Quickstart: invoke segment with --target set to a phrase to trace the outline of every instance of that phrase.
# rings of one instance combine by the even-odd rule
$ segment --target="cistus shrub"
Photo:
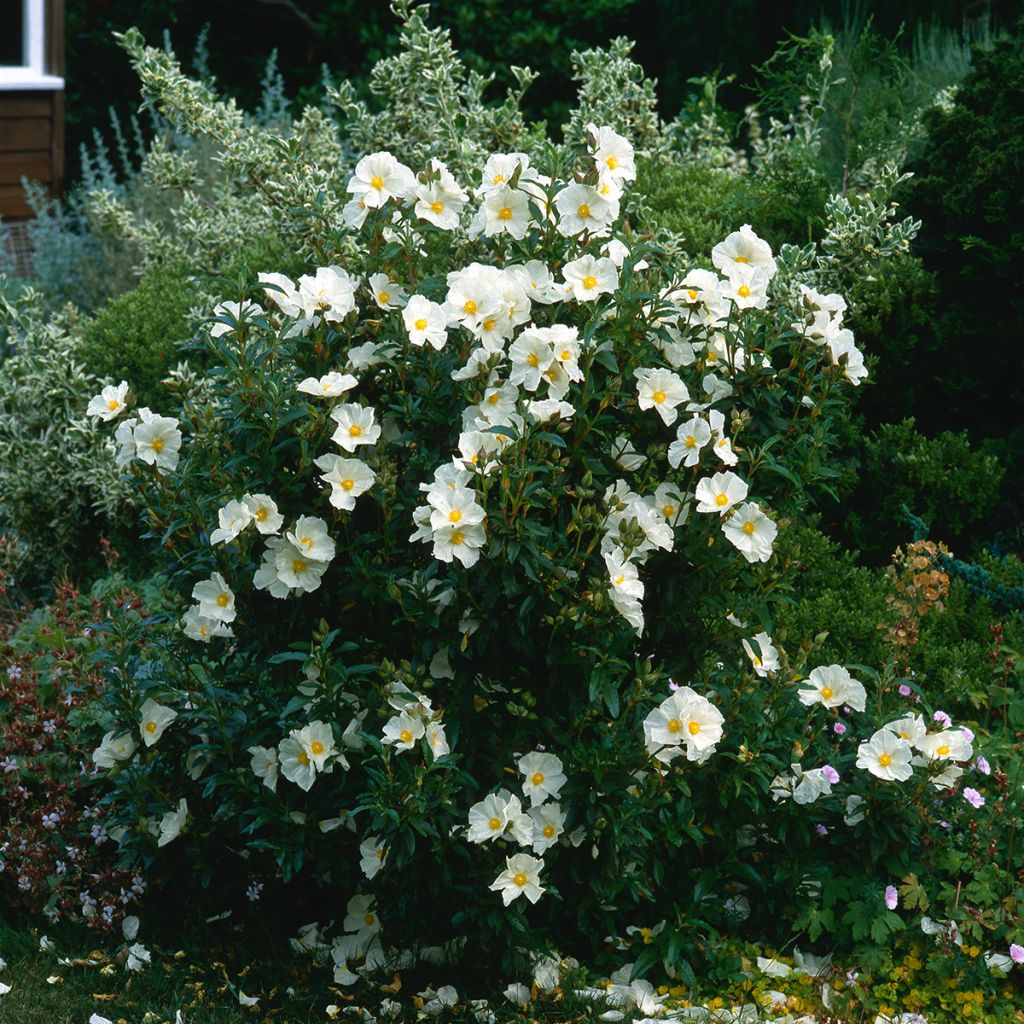
[[[330,948],[341,983],[428,945],[477,962],[505,962],[553,948],[595,954],[605,936],[650,929],[636,971],[661,963],[685,978],[730,933],[784,941],[794,927],[850,948],[885,945],[905,924],[881,903],[885,876],[913,871],[921,837],[938,829],[935,796],[954,788],[974,755],[971,740],[948,720],[911,715],[893,672],[814,663],[812,645],[772,643],[772,608],[781,573],[773,545],[830,475],[828,455],[851,391],[867,374],[837,296],[802,283],[817,265],[791,248],[777,256],[746,224],[691,261],[651,244],[648,227],[623,214],[636,164],[631,144],[611,129],[590,125],[585,139],[540,157],[494,152],[466,182],[435,158],[414,170],[385,151],[358,160],[329,235],[311,245],[322,257],[296,280],[271,267],[219,304],[206,327],[209,371],[183,385],[181,409],[136,407],[127,380],[96,393],[88,411],[108,428],[141,499],[181,616],[161,630],[126,617],[104,627],[110,641],[96,757],[112,765],[105,803],[128,862],[241,887],[255,880],[318,885],[323,920],[303,932],[306,948]],[[124,659],[127,637],[142,639],[146,649]]]

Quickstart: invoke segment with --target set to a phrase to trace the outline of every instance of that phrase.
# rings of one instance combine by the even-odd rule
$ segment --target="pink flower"
[[[911,695],[911,689],[908,685],[904,684],[900,684],[898,688],[898,692],[900,696],[907,697]]]
[[[978,756],[976,763],[977,770],[986,776],[990,774],[991,770],[990,764],[984,756]]]
[[[973,807],[977,809],[985,804],[985,798],[976,790],[970,787],[965,787],[963,794],[966,801]]]
[[[933,713],[933,720],[941,724],[945,728],[950,727],[952,723],[949,715],[943,711],[940,710]]]
[[[840,776],[838,772],[830,765],[824,765],[821,770],[823,776],[827,779],[829,783],[834,785],[839,782]]]
[[[1024,946],[1015,943],[1010,945],[1009,950],[1009,954],[1014,963],[1019,964],[1024,964]]]
[[[884,896],[886,907],[891,911],[895,910],[898,904],[898,894],[897,890],[894,886],[890,885],[886,887]]]
[[[843,735],[846,731],[846,726],[841,722],[836,721],[833,726],[833,731],[838,735]]]
[[[973,731],[969,727],[961,726],[960,729],[965,738],[969,742],[973,742],[975,735]]]
[[[818,835],[822,837],[827,836],[829,832],[828,828],[822,824],[818,823],[820,824],[816,824],[815,829]]]

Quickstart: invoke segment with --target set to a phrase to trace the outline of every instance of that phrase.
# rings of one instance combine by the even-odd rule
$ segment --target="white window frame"
[[[23,14],[23,35],[22,52],[24,64],[17,66],[0,66],[0,91],[13,90],[59,90],[64,88],[64,78],[46,73],[45,60],[46,18],[46,0],[22,0]]]

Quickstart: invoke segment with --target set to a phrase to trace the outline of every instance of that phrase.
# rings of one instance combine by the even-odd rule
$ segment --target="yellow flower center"
[[[532,367],[537,367],[539,364],[539,359],[536,353],[530,352],[526,357],[526,363]]]
[[[496,326],[496,320],[493,318],[489,318],[483,322],[482,326],[485,331],[493,331]]]
[[[507,221],[512,218],[512,212],[511,208],[507,207],[502,207],[498,212],[498,216],[500,220]]]
[[[701,730],[701,726],[699,722],[695,720],[691,720],[688,724],[688,730],[691,735],[697,735]]]
[[[477,304],[472,300],[467,300],[463,308],[465,313],[469,315],[474,315],[477,311]]]
[[[755,525],[753,521],[748,521],[743,523],[742,530],[746,535],[750,536],[754,534],[755,530]]]
[[[255,512],[255,517],[258,522],[264,522],[266,519],[268,514],[266,508],[261,507]]]
[[[364,917],[364,923],[368,926],[372,926],[375,922],[375,918],[373,914],[367,913]]]
[[[208,627],[204,625],[199,628],[199,633],[202,638],[206,638],[208,631]]]
[[[884,753],[879,756],[878,760],[879,764],[883,767],[887,767],[892,764],[892,759],[891,755],[887,753]]]
[[[708,350],[706,357],[708,362],[715,362],[717,359],[717,353],[713,350]]]
[[[439,200],[436,200],[430,204],[430,208],[433,213],[437,214],[441,214],[445,208],[443,202]]]
[[[411,730],[405,729],[400,732],[399,737],[402,743],[410,743],[413,737]]]
[[[749,262],[748,258],[744,256],[737,256],[734,258],[734,262],[739,263],[748,264]]]
[[[390,301],[390,297],[389,293],[383,291],[379,293],[377,297],[380,304],[385,305]]]
[[[314,543],[313,538],[308,536],[304,536],[300,538],[300,544],[307,549],[307,551],[311,549]]]
[[[727,494],[723,492],[716,495],[715,500],[716,506],[723,507],[729,504],[729,499]]]
[[[596,288],[597,282],[596,277],[589,275],[583,279],[582,284],[585,290],[590,290]]]
[[[451,536],[451,543],[456,546],[460,545],[464,542],[465,538],[464,534],[460,531],[454,531]]]
[[[618,165],[618,159],[613,155],[607,157],[605,161],[608,168],[612,170],[616,169]]]
[[[698,291],[693,289],[689,289],[687,293],[690,300],[695,302],[698,296]]]
[[[531,777],[531,781],[533,785],[537,786],[541,785],[544,781],[545,777],[542,772],[536,771]]]
[[[146,732],[152,735],[152,734],[156,732],[157,726],[156,722],[150,721],[146,722],[144,727]]]
[[[833,698],[834,692],[831,688],[826,686],[821,689],[820,694],[823,700],[829,700]]]
[[[572,354],[570,350],[566,349],[560,353],[559,358],[563,361],[568,361],[572,359]]]
[[[487,403],[492,405],[496,405],[500,399],[500,392],[495,391],[487,397]]]
[[[113,411],[121,407],[121,402],[115,399],[112,399],[107,402],[107,406],[110,411]]]
[[[656,404],[660,404],[665,401],[667,396],[665,392],[661,390],[656,390],[652,395],[652,401]]]
[[[294,574],[298,575],[304,573],[308,568],[307,563],[301,559],[294,559],[292,562],[292,569]]]
[[[349,428],[349,435],[352,437],[358,437],[362,435],[362,429],[361,425],[357,424],[352,424]]]
[[[314,756],[320,756],[324,751],[324,744],[319,741],[312,741],[310,748]]]
[[[458,523],[462,518],[462,514],[461,510],[457,509],[452,509],[449,513],[448,518],[451,523]]]
[[[682,726],[678,719],[672,718],[667,723],[666,727],[669,732],[674,734],[681,731]]]
[[[517,872],[514,876],[513,880],[516,886],[523,888],[527,883],[527,877],[525,873],[521,872]]]
[[[151,445],[153,451],[159,454],[164,450],[165,445],[164,440],[158,437],[152,440]]]
[[[500,174],[496,174],[492,179],[492,184],[500,184],[505,182],[505,177]]]
[[[489,828],[493,831],[498,831],[502,827],[502,823],[500,819],[496,817],[489,818]]]
[[[675,511],[675,506],[671,504],[667,504],[662,507],[662,513],[665,518],[670,518],[674,515]]]
[[[762,661],[760,657],[754,656],[753,660],[753,664],[758,667],[762,666]]]
[[[580,219],[586,219],[590,217],[590,210],[589,205],[584,203],[578,207],[577,214]]]
[[[548,824],[542,829],[542,833],[546,839],[550,839],[555,836],[556,830],[553,825]]]
[[[424,318],[418,318],[414,323],[414,328],[418,331],[422,331],[426,329],[428,325],[428,321]]]
[[[383,861],[385,853],[384,848],[379,848],[375,851],[377,857],[379,861]]]
[[[372,177],[370,184],[373,188],[379,190],[384,187],[384,181],[382,177],[378,175]]]
[[[688,435],[684,441],[686,447],[691,449],[697,447],[697,441],[694,435]]]
[[[308,756],[304,750],[300,750],[296,756],[296,760],[301,764],[307,766],[310,764],[310,760]]]
[[[340,481],[340,485],[345,491],[349,491],[353,489],[354,485],[354,481],[351,479],[345,479]]]
[[[740,297],[745,298],[749,297],[751,293],[749,288],[745,283],[737,289],[737,293]]]
[[[624,582],[625,578],[625,574],[620,574],[614,581],[615,585],[620,585]]]
[[[227,607],[230,601],[229,594],[222,593],[217,595],[216,601],[217,605],[222,608]]]
[[[948,756],[950,752],[950,747],[943,745],[937,748],[937,753],[941,756]]]

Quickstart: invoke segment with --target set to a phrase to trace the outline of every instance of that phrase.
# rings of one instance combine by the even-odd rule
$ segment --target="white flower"
[[[697,511],[705,513],[717,513],[724,515],[732,507],[746,498],[748,491],[748,485],[732,472],[716,473],[711,477],[702,478],[698,483],[695,492],[695,496],[698,502]]]
[[[332,726],[322,721],[318,720],[309,723],[300,729],[290,734],[299,742],[316,771],[321,772],[325,770],[326,761],[336,752],[336,746]]]
[[[261,283],[272,286],[263,289],[268,297],[281,311],[284,315],[297,321],[292,333],[301,333],[311,324],[304,308],[304,301],[295,285],[289,278],[277,273],[258,273],[258,279]]]
[[[481,184],[475,191],[476,196],[484,196],[505,186],[513,178],[518,168],[520,186],[527,182],[536,181],[538,174],[536,170],[530,167],[530,158],[524,153],[514,152],[512,153],[496,153],[488,157],[482,172]]]
[[[773,646],[771,637],[767,633],[762,631],[753,637],[753,641],[757,645],[758,651],[745,638],[741,642],[744,650],[752,663],[755,674],[763,678],[778,670],[780,666],[777,649]]]
[[[838,665],[816,667],[810,674],[808,680],[812,688],[804,688],[799,691],[799,699],[805,706],[820,703],[827,708],[834,708],[846,705],[857,712],[864,712],[866,704],[866,692],[862,683],[851,677],[849,672],[842,666]]]
[[[178,713],[169,707],[160,704],[148,697],[142,706],[140,714],[140,734],[147,748],[154,745],[160,738],[168,726],[178,717]]]
[[[469,568],[476,564],[480,556],[480,551],[486,542],[486,535],[483,525],[472,523],[449,523],[433,531],[434,557],[449,564],[454,559],[458,559],[464,567]]]
[[[251,754],[250,766],[255,777],[261,780],[266,787],[275,793],[279,774],[279,766],[278,755],[276,749],[256,745],[248,748],[247,752]]]
[[[720,294],[741,310],[753,308],[762,309],[766,307],[768,302],[767,291],[769,277],[759,269],[745,265],[729,268],[728,275],[720,284]]]
[[[595,300],[600,294],[613,292],[618,288],[619,280],[618,272],[612,260],[606,257],[595,258],[589,254],[565,264],[563,268],[563,277],[566,284],[567,291],[571,291],[576,300],[582,302]]]
[[[442,162],[435,158],[431,161],[435,169],[441,170],[441,180],[432,181],[425,185],[419,185],[415,191],[416,203],[414,209],[416,216],[429,222],[443,230],[454,230],[459,226],[460,216],[468,197],[467,193],[459,186]]]
[[[345,931],[354,934],[361,940],[368,940],[381,931],[379,918],[375,912],[375,897],[371,895],[360,894],[349,899],[342,925]]]
[[[614,218],[614,209],[611,203],[592,187],[587,185],[574,183],[561,190],[556,197],[554,203],[559,215],[558,230],[561,235],[568,237],[587,231],[593,234],[599,234],[608,228]]]
[[[293,529],[286,533],[286,539],[308,558],[320,562],[330,562],[334,557],[336,548],[334,540],[328,535],[326,522],[319,517],[303,515],[298,518]]]
[[[566,781],[561,760],[552,754],[535,751],[520,758],[517,763],[517,767],[524,777],[523,790],[534,807],[544,803],[549,798],[557,800],[561,789]]]
[[[350,374],[343,374],[336,371],[332,371],[319,378],[307,377],[296,386],[298,391],[320,398],[335,398],[357,386],[358,380]]]
[[[681,752],[680,745],[685,743],[687,759],[700,763],[708,758],[723,735],[724,716],[706,699],[684,685],[675,691],[645,718],[643,725],[647,750],[657,759],[667,763]]]
[[[230,542],[236,538],[249,524],[252,520],[252,512],[243,500],[231,500],[218,511],[218,519],[219,527],[210,533],[210,545]]]
[[[500,838],[511,838],[520,845],[527,846],[531,845],[533,836],[533,821],[523,810],[519,798],[502,789],[473,805],[469,811],[467,837],[471,842],[478,843]]]
[[[118,735],[113,731],[109,731],[103,737],[100,744],[92,754],[93,761],[100,768],[113,768],[118,762],[129,760],[135,753],[138,747],[136,741],[127,733]]]
[[[918,741],[917,747],[929,760],[936,760],[968,761],[973,755],[972,745],[959,729],[947,729],[936,733],[929,734]]]
[[[564,815],[558,803],[547,803],[540,806],[532,807],[528,813],[533,823],[533,850],[535,854],[541,855],[546,850],[557,843],[559,838],[564,833]]]
[[[641,410],[655,409],[667,426],[674,423],[678,415],[676,408],[681,403],[689,400],[689,393],[685,385],[676,373],[662,368],[639,368],[633,373],[637,380],[638,404]]]
[[[772,546],[778,531],[775,523],[763,513],[757,503],[750,502],[736,508],[722,525],[723,532],[727,538],[744,556],[748,562],[767,562],[772,554]]]
[[[927,734],[927,727],[921,714],[909,714],[884,726],[882,726],[919,749],[921,744]]]
[[[119,423],[115,431],[114,440],[117,447],[115,458],[115,464],[121,468],[127,466],[136,456],[136,446],[134,436],[134,430],[139,421],[136,417],[131,417]]]
[[[331,486],[332,490],[330,498],[331,505],[342,510],[352,510],[355,506],[355,499],[370,489],[375,482],[376,476],[373,470],[359,459],[348,459],[332,454],[325,454],[315,459],[315,465],[324,471],[320,478]]]
[[[727,238],[713,247],[711,256],[713,265],[725,274],[739,266],[746,266],[763,271],[769,280],[775,275],[777,267],[770,246],[753,232],[749,224],[745,224],[737,231],[730,234]]]
[[[399,751],[412,749],[416,744],[417,740],[425,735],[425,726],[421,716],[403,712],[390,718],[384,726],[382,740],[384,744],[393,745]]]
[[[903,781],[910,778],[913,771],[911,765],[912,750],[910,744],[886,729],[880,729],[873,734],[870,740],[861,743],[857,750],[856,767],[866,769],[875,776],[886,781]]]
[[[532,221],[526,193],[502,185],[487,195],[470,228],[470,238],[482,231],[487,238],[506,233],[518,240],[524,239]]]
[[[412,171],[387,152],[378,152],[363,157],[356,165],[353,176],[348,183],[347,191],[356,196],[367,208],[380,208],[393,198],[406,199],[412,196],[416,188],[416,181]]]
[[[668,447],[668,462],[674,468],[678,468],[680,464],[687,467],[697,464],[700,456],[700,451],[711,439],[712,433],[709,424],[699,416],[695,415],[677,428],[677,439]]]
[[[304,791],[309,791],[316,779],[317,770],[309,754],[298,737],[299,730],[294,730],[278,745],[278,757],[280,772],[287,780],[296,784]]]
[[[121,381],[119,385],[109,385],[103,388],[99,394],[91,399],[86,410],[87,415],[97,417],[105,422],[111,421],[121,414],[126,408],[126,397],[129,384],[125,381]]]
[[[319,312],[327,322],[341,323],[346,316],[356,308],[355,293],[357,282],[344,270],[335,266],[317,268],[313,275],[304,275],[298,279],[299,292],[305,314],[308,318]]]
[[[192,596],[198,603],[198,611],[201,616],[226,623],[232,622],[236,618],[235,595],[220,573],[214,571],[209,579],[198,583],[193,587]]]
[[[621,551],[617,548],[604,554],[606,566],[608,570],[613,596],[617,594],[628,600],[642,600],[644,593],[644,584],[639,578],[639,574],[636,566],[622,557]]]
[[[378,273],[370,276],[368,280],[369,289],[376,304],[382,309],[396,309],[401,308],[406,304],[407,295],[402,286],[397,282],[384,273]]]
[[[134,972],[140,972],[144,966],[151,963],[151,953],[140,943],[135,943],[129,948],[127,958],[125,965],[128,970]]]
[[[528,854],[517,854],[506,858],[506,868],[489,887],[491,891],[500,892],[504,905],[507,906],[521,895],[525,895],[530,903],[536,903],[545,889],[540,885],[540,873],[544,862]]]
[[[382,868],[387,856],[387,849],[377,836],[370,836],[360,844],[360,868],[367,879],[373,879]]]
[[[203,615],[199,605],[193,605],[186,612],[182,618],[181,625],[183,631],[188,638],[208,643],[215,637],[230,637],[234,636],[233,630],[224,621]]]
[[[182,798],[179,802],[176,810],[164,813],[160,820],[159,829],[158,847],[162,847],[170,843],[180,835],[188,815],[188,807],[186,799]]]
[[[302,550],[287,540],[272,537],[263,560],[270,563],[267,567],[276,580],[286,588],[310,592],[317,590],[323,575],[328,567],[327,563],[311,558]],[[259,589],[270,589],[273,596],[283,596],[275,593],[268,576],[262,575],[263,566],[254,578],[254,585]]]
[[[233,320],[239,327],[264,313],[263,309],[256,303],[249,301],[240,302],[234,301],[224,301],[213,307],[212,316]],[[236,327],[222,321],[215,321],[208,330],[212,338],[217,338],[236,330]]]
[[[616,181],[630,181],[636,179],[636,171],[633,148],[628,140],[608,127],[596,127],[592,123],[586,128],[592,139],[593,155],[598,172],[602,179],[610,179]]]
[[[537,390],[543,373],[551,366],[555,358],[552,345],[542,330],[531,327],[521,333],[509,348],[509,357],[512,367],[509,378],[509,382],[532,392]]]
[[[375,445],[381,435],[381,427],[374,422],[374,410],[354,403],[337,405],[331,412],[331,417],[338,425],[332,437],[332,441],[347,452],[354,452],[357,447],[364,445]]]
[[[440,304],[432,302],[421,295],[411,296],[402,313],[404,323],[411,344],[418,347],[428,343],[436,350],[442,350],[447,340],[448,315]]]
[[[278,511],[276,503],[268,496],[264,494],[246,494],[242,500],[250,512],[258,532],[265,535],[276,534],[283,524],[283,517]]]
[[[135,447],[135,456],[145,463],[155,466],[160,473],[173,471],[179,462],[179,451],[182,441],[182,435],[176,419],[154,415],[147,407],[139,410],[140,422],[133,430],[133,439]]]

